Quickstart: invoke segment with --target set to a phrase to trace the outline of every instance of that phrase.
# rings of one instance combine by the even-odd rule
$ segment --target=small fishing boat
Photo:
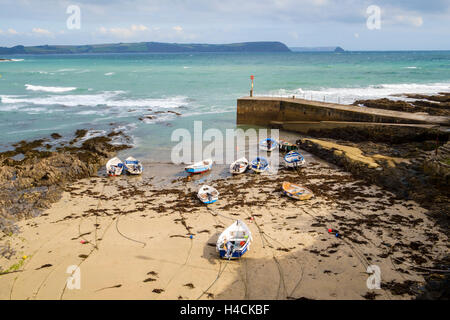
[[[185,170],[189,173],[193,173],[191,174],[198,173],[202,173],[207,171],[211,169],[212,167],[212,163],[213,163],[212,159],[208,159],[195,163],[192,165],[185,167]]]
[[[287,182],[283,182],[282,187],[283,193],[288,196],[294,199],[299,200],[307,200],[311,199],[314,195],[312,191],[307,188],[293,183]]]
[[[271,138],[267,138],[260,141],[259,146],[260,149],[268,152],[272,151],[277,148],[278,144],[277,141]]]
[[[266,171],[269,167],[269,164],[267,159],[263,157],[256,157],[251,163],[250,167],[254,172],[259,173]]]
[[[122,162],[118,157],[115,157],[111,159],[106,163],[106,171],[109,176],[118,176],[122,174],[124,166]]]
[[[295,168],[305,164],[305,160],[304,158],[299,152],[295,151],[290,151],[284,156],[284,160],[286,164],[287,167]]]
[[[280,139],[278,142],[280,151],[287,152],[298,149],[297,145],[294,144],[287,141],[283,140]]]
[[[143,171],[143,167],[141,163],[133,157],[132,158],[131,156],[126,159],[124,164],[126,172],[133,175],[140,175]]]
[[[216,249],[219,253],[221,258],[234,259],[239,258],[243,255],[250,249],[250,245],[252,240],[251,232],[247,225],[241,220],[237,220],[222,232],[218,239],[216,246]]]
[[[244,157],[237,160],[230,165],[230,173],[233,174],[239,174],[244,173],[247,169],[249,164],[248,160]]]
[[[199,190],[197,195],[200,200],[201,201],[206,204],[210,204],[215,202],[218,200],[219,192],[213,187],[207,185],[203,185]]]

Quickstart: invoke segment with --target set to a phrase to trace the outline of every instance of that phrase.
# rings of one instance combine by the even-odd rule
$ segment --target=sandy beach
[[[412,266],[419,264],[423,267],[448,252],[446,237],[437,230],[424,209],[414,202],[397,198],[394,194],[355,178],[350,174],[305,152],[307,165],[298,172],[286,169],[280,170],[277,175],[259,175],[252,173],[231,177],[226,172],[226,167],[213,167],[212,173],[187,179],[181,166],[173,166],[172,176],[166,180],[152,174],[158,170],[157,164],[143,177],[122,176],[113,178],[101,176],[80,180],[66,187],[61,199],[37,217],[17,222],[20,232],[3,235],[0,241],[14,252],[10,259],[0,258],[0,264],[6,272],[0,276],[0,299],[300,299],[409,299],[419,293],[424,281],[424,273]],[[236,219],[244,220],[252,231],[253,239],[249,252],[240,259],[228,261],[219,258],[215,246],[218,235]],[[298,182],[315,192],[315,197],[307,201],[295,201],[281,194],[281,181]],[[206,206],[196,198],[197,189],[213,175],[209,183],[221,193],[218,203]],[[369,265],[379,265],[382,280],[381,289],[368,289],[366,282],[370,275],[366,272]],[[77,265],[81,273],[81,289],[67,288],[68,267]]]

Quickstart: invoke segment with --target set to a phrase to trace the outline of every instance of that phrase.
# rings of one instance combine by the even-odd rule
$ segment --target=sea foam
[[[29,84],[25,84],[26,89],[32,91],[39,91],[55,93],[60,93],[72,91],[78,89],[75,87],[59,87],[41,86],[33,85]]]
[[[364,99],[373,99],[389,97],[395,100],[409,100],[408,98],[400,96],[403,94],[435,94],[446,91],[450,91],[450,83],[432,83],[424,84],[413,83],[409,84],[381,84],[364,87],[329,88],[323,88],[315,90],[311,90],[299,88],[294,90],[282,89],[271,91],[267,93],[262,96],[278,96],[291,97],[295,95],[297,98],[301,98],[309,100],[322,101],[336,103],[351,104],[357,100]]]

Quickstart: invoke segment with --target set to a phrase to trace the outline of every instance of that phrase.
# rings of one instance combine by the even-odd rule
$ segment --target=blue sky
[[[281,41],[290,46],[341,46],[349,50],[450,50],[450,0],[400,0],[394,1],[382,0],[370,1],[358,0],[164,0],[106,0],[90,1],[30,0],[0,0],[0,46],[56,44],[83,44],[150,41],[190,43],[228,43],[250,41]],[[81,12],[81,29],[68,29],[66,22],[69,16],[66,12],[69,5],[77,5]],[[370,15],[366,10],[371,4],[380,8],[380,29],[369,29],[366,23]]]

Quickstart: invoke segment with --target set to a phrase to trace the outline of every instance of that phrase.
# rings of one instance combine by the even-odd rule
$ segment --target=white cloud
[[[142,25],[132,25],[131,28],[132,31],[146,31],[149,29],[146,26]]]
[[[174,26],[172,29],[177,32],[182,32],[183,30],[184,29],[180,26]]]
[[[1,30],[0,28],[0,34],[4,33],[3,32],[2,28]]]
[[[40,28],[33,28],[32,31],[34,34],[43,35],[49,36],[52,35],[52,34],[53,33],[48,30]]]
[[[403,24],[419,27],[423,25],[423,18],[420,16],[412,16],[398,15],[394,17],[395,22],[399,24]]]
[[[17,35],[18,33],[15,29],[9,28],[8,31],[8,33],[12,34]]]
[[[130,38],[135,36],[139,33],[142,32],[149,31],[148,27],[145,26],[141,24],[142,25],[132,25],[128,28],[123,28],[119,27],[109,28],[101,27],[97,30],[102,34],[109,34],[117,37],[124,38]]]

